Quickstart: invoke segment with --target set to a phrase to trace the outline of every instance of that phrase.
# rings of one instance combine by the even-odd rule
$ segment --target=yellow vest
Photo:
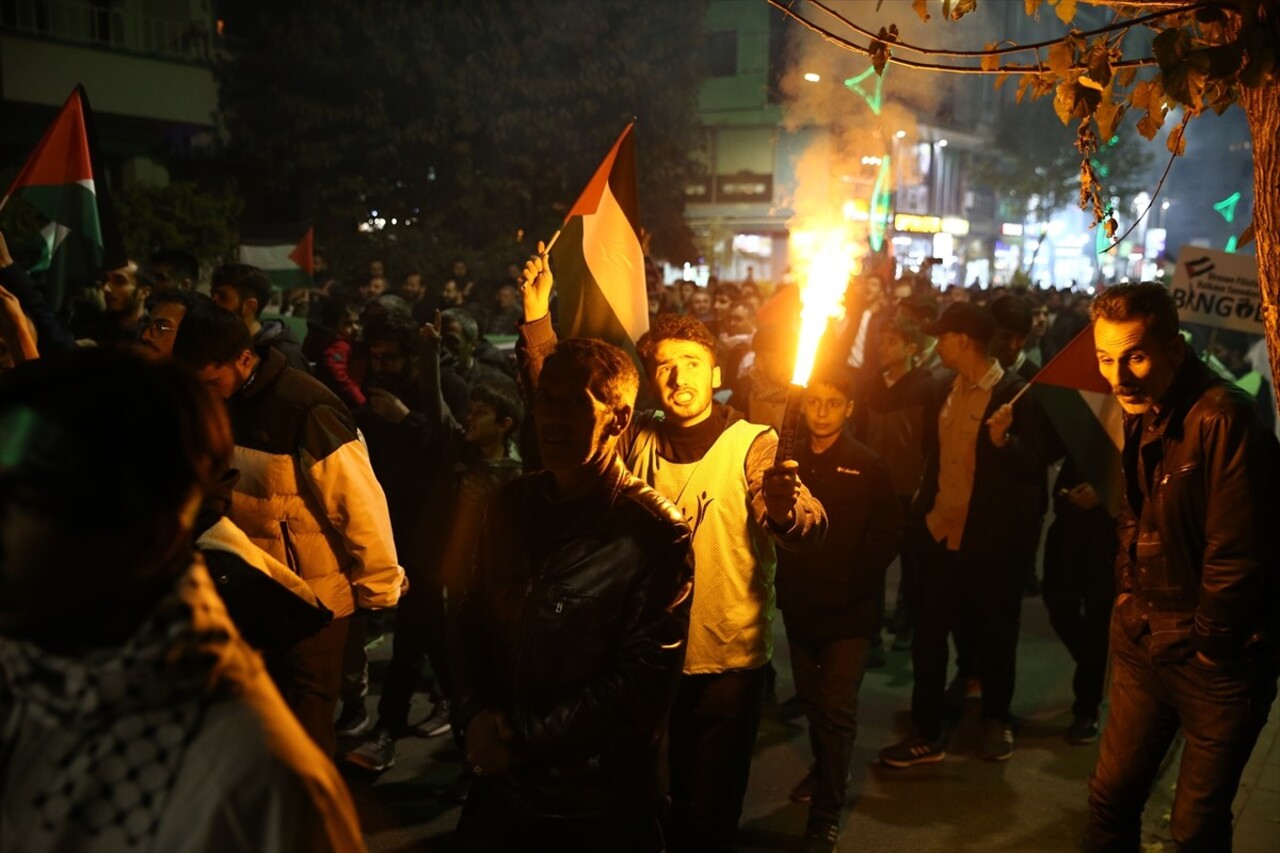
[[[693,531],[695,566],[693,600],[684,673],[707,674],[761,666],[771,658],[776,558],[772,539],[755,524],[750,504],[745,466],[750,445],[770,427],[739,421],[727,428],[700,461],[678,465],[658,456],[656,431],[651,426],[640,431],[624,462],[630,471],[678,507]]]

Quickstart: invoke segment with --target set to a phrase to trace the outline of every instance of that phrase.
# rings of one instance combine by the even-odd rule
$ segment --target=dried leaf
[[[1060,20],[1066,24],[1071,24],[1076,12],[1077,0],[1058,0],[1055,11]]]
[[[1049,47],[1048,53],[1048,65],[1050,70],[1059,77],[1066,77],[1069,73],[1074,60],[1073,46],[1070,39],[1065,39]]]
[[[1169,134],[1167,141],[1167,146],[1169,151],[1176,156],[1180,156],[1185,153],[1186,143],[1184,129],[1186,125],[1180,125]]]
[[[994,84],[994,90],[999,91],[1006,82],[1010,76],[1008,73],[1000,73],[996,78]]]
[[[1104,87],[1110,84],[1113,75],[1112,64],[1112,52],[1105,38],[1099,38],[1094,42],[1089,51],[1087,59],[1088,74],[1091,79],[1096,81]]]
[[[1038,18],[1038,10],[1043,0],[1024,0],[1024,4],[1025,14],[1029,17]]]
[[[949,17],[950,20],[958,20],[973,11],[977,8],[977,0],[952,0],[952,6]]]
[[[1087,74],[1082,74],[1076,79],[1079,85],[1102,92],[1105,85],[1093,79]]]
[[[951,19],[951,6],[952,0],[943,0],[942,13],[944,19]]]
[[[999,67],[999,57],[995,55],[984,55],[981,59],[981,66],[984,71],[996,71]],[[998,43],[993,42],[984,44],[984,50],[989,51],[995,50],[998,46]]]
[[[1015,98],[1017,104],[1021,103],[1029,87],[1033,80],[1033,75],[1024,74],[1020,78],[1018,87]]]
[[[1142,136],[1149,141],[1155,138],[1161,126],[1162,122],[1155,119],[1151,113],[1147,113],[1139,121],[1137,125],[1137,129]]]
[[[923,22],[926,22],[930,20],[931,16],[927,8],[927,0],[913,0],[912,7]]]
[[[1115,79],[1120,88],[1127,88],[1132,85],[1136,77],[1137,71],[1137,67],[1128,67],[1123,69],[1117,74]]]
[[[1113,101],[1109,98],[1104,97],[1093,115],[1097,123],[1100,138],[1105,141],[1110,140],[1114,137],[1117,129],[1126,111],[1126,107]]]
[[[1074,98],[1072,94],[1073,84],[1064,82],[1057,89],[1054,100],[1054,111],[1064,126],[1070,122],[1074,106]]]

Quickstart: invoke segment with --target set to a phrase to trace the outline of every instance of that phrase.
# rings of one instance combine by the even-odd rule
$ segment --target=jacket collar
[[[1170,435],[1181,436],[1186,415],[1206,390],[1218,381],[1211,370],[1197,358],[1191,348],[1183,344],[1186,348],[1183,361],[1161,403],[1159,412],[1149,419],[1144,416],[1130,416],[1136,423],[1133,428],[1143,430],[1142,439],[1143,443]]]
[[[238,399],[249,401],[264,393],[266,389],[274,384],[287,366],[287,361],[283,355],[273,347],[265,346],[257,350],[260,361],[257,369],[249,381],[235,395]]]

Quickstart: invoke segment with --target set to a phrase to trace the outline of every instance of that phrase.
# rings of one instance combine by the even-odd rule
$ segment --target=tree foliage
[[[704,4],[667,0],[475,0],[467,3],[321,0],[301,4],[245,3],[230,14],[233,57],[219,72],[234,152],[258,178],[251,214],[260,219],[315,218],[320,239],[330,245],[352,238],[355,225],[375,210],[387,224],[377,239],[392,253],[405,246],[417,262],[436,269],[454,256],[507,261],[529,252],[535,240],[548,238],[624,125],[636,115],[642,224],[654,235],[654,250],[683,258],[693,250],[683,218],[684,191],[702,138],[695,105],[701,70],[698,47]]]

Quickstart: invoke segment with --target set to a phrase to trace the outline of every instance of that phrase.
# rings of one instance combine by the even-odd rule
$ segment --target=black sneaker
[[[944,760],[946,756],[945,750],[940,745],[916,736],[912,736],[903,741],[880,750],[879,759],[885,765],[896,768],[908,768],[919,764],[934,763]]]
[[[801,849],[805,853],[834,853],[837,848],[837,842],[840,830],[838,822],[825,819],[810,819],[806,827]]]
[[[372,722],[367,713],[362,702],[358,703],[344,703],[341,711],[335,723],[336,734],[341,737],[353,737],[364,733],[371,728]]]
[[[1012,726],[1009,722],[987,721],[984,725],[982,740],[977,754],[979,758],[990,761],[1005,761],[1012,757],[1014,745],[1014,735]]]
[[[806,774],[793,788],[790,793],[790,801],[798,803],[810,803],[816,790],[818,782],[816,765],[810,767]]]
[[[395,739],[387,729],[380,726],[373,733],[370,738],[347,754],[344,759],[347,763],[371,772],[382,772],[394,766],[396,748]]]
[[[1093,743],[1098,739],[1099,731],[1099,724],[1096,715],[1076,715],[1066,731],[1065,736],[1066,742],[1073,745],[1085,745]]]
[[[450,712],[448,700],[438,700],[427,718],[412,727],[412,732],[416,737],[429,738],[446,734],[451,731]]]

